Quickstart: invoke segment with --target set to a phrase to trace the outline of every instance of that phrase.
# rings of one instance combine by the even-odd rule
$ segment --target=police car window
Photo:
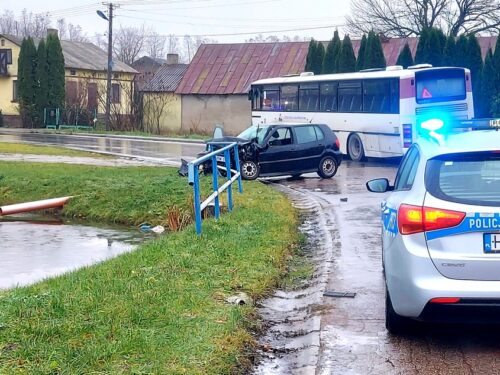
[[[471,153],[451,154],[442,156],[429,160],[426,166],[425,181],[427,190],[433,195],[440,199],[458,203],[475,205],[496,206],[500,205],[500,155],[496,153],[483,152],[481,153]]]
[[[273,131],[269,140],[269,145],[272,146],[279,146],[288,145],[292,144],[292,140],[291,129],[289,128],[280,128]]]
[[[413,185],[420,158],[419,157],[419,153],[417,147],[412,147],[408,152],[397,176],[395,184],[395,190],[410,190]]]

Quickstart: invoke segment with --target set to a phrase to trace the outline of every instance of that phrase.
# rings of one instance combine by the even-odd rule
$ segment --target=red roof
[[[252,82],[261,79],[301,73],[305,70],[305,66],[309,42],[277,42],[275,43],[206,44],[200,46],[176,91],[177,94],[243,94],[247,93]],[[395,65],[399,54],[407,42],[414,57],[415,56],[418,38],[414,37],[408,38],[392,38],[383,40],[382,44],[387,65]],[[494,48],[497,37],[478,37],[484,58],[489,47]],[[357,56],[361,40],[352,40],[355,55]],[[326,48],[327,42],[323,42]]]
[[[276,43],[251,43],[229,44],[205,44],[200,46],[181,82],[176,91],[179,94],[240,94],[247,93],[252,82],[260,79],[299,73],[304,71],[309,42],[278,42]]]

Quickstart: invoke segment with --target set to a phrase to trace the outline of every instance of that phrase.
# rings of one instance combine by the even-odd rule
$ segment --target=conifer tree
[[[477,118],[481,111],[481,75],[483,67],[483,63],[481,55],[481,50],[477,39],[473,33],[468,38],[467,43],[466,66],[471,72],[472,82],[472,86],[474,101],[474,109]]]
[[[415,63],[420,64],[429,63],[429,54],[430,56],[429,49],[430,46],[429,41],[431,32],[429,28],[424,28],[421,32],[419,36],[418,43],[415,56]]]
[[[481,86],[480,103],[479,114],[476,114],[477,117],[493,117],[492,108],[494,98],[497,94],[495,86],[495,82],[492,78],[496,74],[493,54],[491,48],[487,52],[484,65],[481,75]]]
[[[431,28],[428,32],[428,37],[427,41],[428,45],[427,48],[428,60],[427,62],[435,67],[442,66],[443,54],[446,41],[446,38],[441,30],[436,28]]]
[[[47,51],[48,77],[48,97],[47,104],[52,107],[61,108],[65,105],[65,73],[64,58],[61,45],[57,35],[49,35],[47,38],[46,47]]]
[[[35,101],[37,86],[36,74],[37,64],[37,51],[33,39],[29,37],[23,40],[18,63],[18,86],[20,111],[24,127],[32,127],[34,118],[36,114],[36,101]]]
[[[340,51],[341,43],[338,31],[335,31],[332,40],[328,44],[325,54],[323,63],[322,72],[324,74],[337,73],[338,57]]]
[[[312,38],[309,44],[308,53],[306,58],[306,62],[305,71],[307,72],[311,72],[313,71],[312,66],[312,62],[316,53],[317,42],[313,39]]]
[[[386,68],[386,64],[381,42],[379,36],[372,31],[370,31],[368,35],[366,46],[364,62],[364,69],[382,68]]]
[[[468,40],[466,36],[462,34],[463,35],[460,35],[456,42],[455,56],[455,60],[456,66],[461,67],[466,67],[467,65],[468,42]]]
[[[352,44],[350,39],[348,35],[346,35],[343,40],[338,60],[338,73],[354,72],[356,67],[356,60]]]
[[[445,47],[443,52],[443,56],[442,65],[445,66],[457,66],[456,58],[456,44],[455,37],[454,37],[450,35],[446,40]]]
[[[495,48],[493,56],[493,63],[495,70],[495,74],[493,79],[495,83],[495,87],[496,95],[500,95],[500,37],[497,37]]]
[[[318,42],[313,60],[313,71],[315,75],[318,75],[322,73],[323,67],[323,63],[325,55],[325,50],[324,46],[322,42]]]
[[[36,101],[37,125],[42,125],[43,121],[43,116],[44,110],[47,106],[47,101],[49,88],[48,75],[48,71],[47,52],[44,40],[43,39],[38,43],[37,59],[36,82],[37,80]]]
[[[396,65],[401,65],[405,69],[414,64],[413,59],[409,45],[406,43],[404,47],[401,51],[399,55],[397,60]]]
[[[356,63],[356,71],[359,71],[364,69],[364,60],[366,48],[367,38],[365,34],[363,34],[360,44],[358,55]]]

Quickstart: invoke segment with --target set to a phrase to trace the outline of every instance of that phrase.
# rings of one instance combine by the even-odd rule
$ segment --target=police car
[[[367,182],[368,190],[374,192],[391,192],[382,203],[382,259],[386,284],[386,327],[390,333],[402,333],[411,326],[412,320],[435,321],[488,321],[492,318],[500,319],[500,134],[498,121],[489,121],[493,129],[454,133],[447,135],[438,130],[444,128],[442,120],[423,121],[422,129],[427,130],[427,137],[421,137],[412,145],[402,160],[393,185],[386,179],[378,179]]]

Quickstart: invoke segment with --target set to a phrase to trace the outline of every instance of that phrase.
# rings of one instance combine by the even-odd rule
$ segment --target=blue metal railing
[[[227,189],[228,203],[228,210],[232,211],[233,207],[232,192],[232,183],[237,180],[239,192],[243,192],[241,179],[239,158],[238,151],[238,143],[233,143],[229,144],[225,143],[226,146],[214,151],[215,144],[209,144],[210,153],[193,161],[188,164],[188,180],[189,184],[193,185],[194,193],[194,205],[196,232],[199,236],[202,231],[202,211],[214,200],[214,214],[217,220],[220,216],[220,204],[219,195]],[[201,203],[200,183],[199,178],[199,165],[211,159],[213,179],[212,177],[213,193]],[[217,156],[223,154],[227,179],[223,185],[219,187],[219,178],[218,168],[222,168],[217,165]],[[234,159],[234,163],[236,167],[236,171],[231,170],[231,150],[233,151]],[[222,145],[221,143],[216,145]]]

